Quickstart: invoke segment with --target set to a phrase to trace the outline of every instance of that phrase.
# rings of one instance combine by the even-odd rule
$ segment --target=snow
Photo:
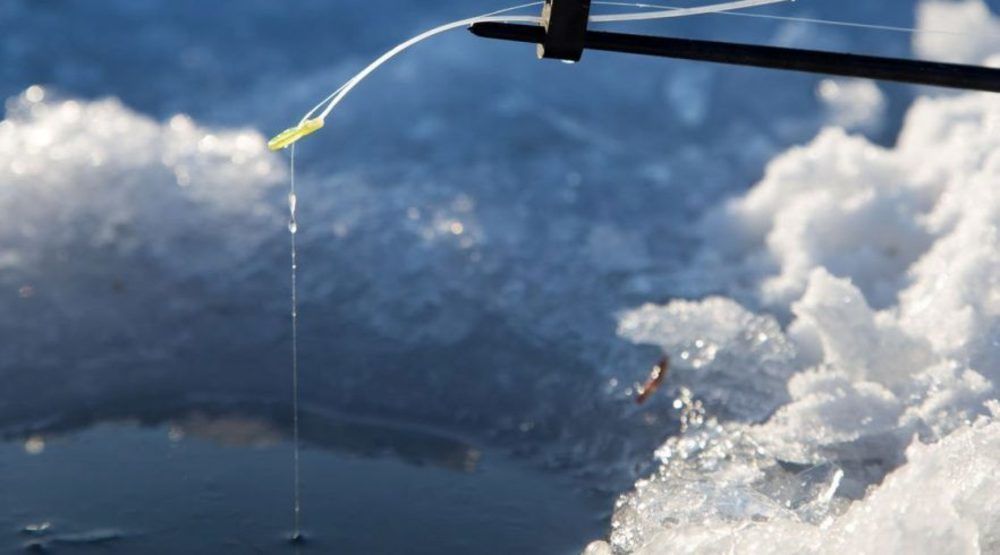
[[[843,515],[814,524],[791,518],[757,512],[759,519],[752,521],[727,519],[717,515],[692,525],[684,523],[658,531],[649,543],[635,551],[642,554],[735,552],[742,553],[991,553],[1000,548],[1000,522],[997,518],[1000,458],[1000,424],[978,421],[933,445],[915,443],[906,450],[907,464],[889,475],[864,501],[851,505]],[[739,507],[741,512],[762,507],[749,503]]]
[[[617,503],[611,541],[592,544],[590,553],[641,551],[996,551],[998,431],[988,404],[1000,375],[1000,100],[991,95],[950,93],[908,88],[730,67],[595,54],[575,67],[535,62],[530,48],[475,42],[459,33],[423,44],[362,86],[299,152],[300,271],[304,391],[307,405],[443,427],[508,446],[558,472],[577,472],[599,490],[629,491]],[[196,399],[287,400],[288,266],[284,159],[266,152],[264,139],[386,47],[415,30],[490,6],[450,2],[426,6],[403,2],[349,11],[320,0],[289,11],[271,2],[67,3],[61,16],[39,4],[14,0],[0,7],[1,92],[12,96],[0,126],[0,428],[122,408]],[[651,31],[905,55],[881,33],[718,16]],[[999,53],[996,18],[979,1],[919,3],[918,25],[966,32],[959,40],[944,34],[918,35],[912,54],[975,63]],[[836,4],[799,2],[806,16],[877,21],[913,14],[911,2]],[[671,355],[671,374],[649,403],[636,409],[631,390],[660,354]],[[322,18],[330,33],[300,33]]]
[[[946,33],[937,32],[918,34],[914,36],[914,50],[916,55],[924,58],[950,62],[978,64],[1000,51],[1000,19],[994,14],[983,0],[961,0],[957,1],[935,0],[925,0],[919,4],[917,12],[917,28],[935,31],[951,31]]]
[[[223,344],[247,333],[218,325],[218,317],[233,297],[226,292],[244,287],[263,264],[274,225],[284,225],[284,215],[268,196],[285,179],[285,164],[267,151],[263,135],[252,129],[208,129],[179,114],[160,123],[127,108],[115,99],[88,101],[58,98],[37,85],[7,102],[7,117],[0,124],[0,211],[7,216],[0,220],[0,285],[19,294],[5,301],[0,333],[5,338],[0,372],[11,394],[0,401],[0,412],[11,418],[31,419],[73,399],[104,399],[119,392],[127,395],[137,380],[160,384],[173,373],[178,377],[205,374],[205,368],[193,363],[169,371],[163,363],[199,340],[216,336]],[[257,339],[281,332],[269,327],[256,329]]]
[[[251,257],[263,232],[252,233],[255,224],[267,224],[265,193],[285,176],[284,164],[263,150],[262,136],[254,130],[213,130],[200,127],[189,118],[180,114],[161,124],[125,108],[116,99],[85,103],[75,100],[45,100],[45,89],[36,85],[8,102],[6,119],[0,125],[0,179],[5,184],[0,193],[0,210],[19,217],[4,219],[0,232],[5,247],[0,258],[32,266],[37,265],[38,243],[57,249],[82,240],[93,246],[111,246],[124,251],[138,248],[149,249],[159,262],[176,266],[177,272],[209,272],[211,266],[232,264],[232,260],[217,253]],[[214,244],[204,252],[192,251],[204,229],[206,214],[219,219],[240,215],[251,218],[240,236],[215,236],[214,241],[229,241],[224,245]],[[180,249],[187,253],[182,266],[171,256]],[[108,181],[119,185],[109,189]]]
[[[668,440],[657,452],[659,469],[618,500],[610,543],[591,546],[620,553],[813,553],[979,553],[1000,550],[1000,483],[997,479],[1000,432],[995,384],[1000,377],[1000,142],[1000,100],[994,95],[968,93],[919,98],[908,111],[896,146],[882,147],[835,126],[822,130],[812,142],[775,157],[759,183],[706,216],[700,228],[704,243],[685,279],[692,290],[726,290],[730,296],[643,306],[621,314],[619,333],[629,340],[657,345],[674,360],[672,380],[705,402],[705,421]],[[989,20],[981,3],[924,3],[919,16],[922,24]],[[1000,50],[1000,46],[974,34],[975,52],[956,52],[955,57],[975,60]],[[918,43],[918,51],[947,47]],[[765,348],[751,340],[766,337]]]
[[[887,108],[887,99],[875,82],[861,79],[830,79],[822,80],[817,88],[817,94],[825,106],[829,122],[850,131],[860,131],[875,132],[880,130],[885,122],[885,112]]]

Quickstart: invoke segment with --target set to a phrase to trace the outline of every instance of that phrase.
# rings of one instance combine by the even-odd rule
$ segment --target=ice
[[[754,315],[729,299],[711,298],[700,302],[675,301],[664,307],[649,304],[623,314],[619,323],[619,334],[635,342],[655,344],[671,356],[671,375],[683,375],[685,384],[699,393],[714,411],[728,411],[746,420],[764,419],[786,399],[783,387],[794,368],[794,347],[786,340],[777,322],[771,317]]]
[[[537,62],[521,48],[455,33],[415,47],[338,109],[338,124],[312,136],[298,153],[304,401],[312,406],[458,430],[485,442],[510,446],[560,473],[581,470],[600,490],[625,489],[642,474],[646,496],[623,499],[612,544],[637,548],[663,532],[693,546],[736,529],[775,526],[775,545],[809,545],[819,528],[866,506],[901,471],[914,436],[932,452],[982,416],[998,375],[996,200],[998,116],[994,96],[955,94],[910,102],[915,89],[726,66],[596,54],[575,67]],[[0,93],[12,97],[0,127],[0,428],[57,420],[66,413],[98,418],[196,398],[286,402],[288,354],[286,163],[265,151],[263,139],[387,46],[432,23],[489,9],[485,2],[391,3],[348,10],[316,0],[290,11],[270,1],[61,3],[57,11],[46,3],[13,0],[0,4]],[[812,24],[705,16],[648,32],[903,55],[911,54],[906,37]],[[995,16],[948,20],[973,4],[948,3],[920,25],[976,30],[925,55],[987,58]],[[911,17],[913,1],[797,4],[804,16],[894,22]],[[670,353],[672,371],[658,392],[636,409],[632,387],[661,355]],[[648,477],[650,464],[683,481]],[[325,21],[330,33],[299,32]],[[903,111],[908,113],[898,142],[892,145]]]
[[[862,502],[853,503],[841,516],[814,525],[792,518],[759,518],[755,520],[732,520],[716,517],[695,523],[663,527],[650,542],[634,552],[643,554],[736,552],[743,553],[993,553],[1000,547],[1000,524],[997,492],[1000,487],[1000,424],[979,422],[954,433],[937,444],[927,445],[916,442],[906,450],[907,464],[887,476],[883,483]]]
[[[998,459],[1000,440],[995,383],[1000,377],[1000,165],[1000,97],[976,93],[919,98],[908,111],[896,145],[884,148],[835,126],[821,131],[812,142],[775,157],[757,185],[708,214],[699,227],[704,244],[682,276],[692,291],[725,291],[729,296],[645,306],[622,314],[618,333],[632,341],[657,345],[676,360],[670,382],[681,393],[675,407],[705,400],[704,422],[667,441],[656,453],[660,468],[617,502],[609,548],[618,553],[816,552],[821,553],[976,553],[1000,550]],[[976,49],[965,52],[939,46],[957,59],[976,61],[1000,50],[983,25],[993,25],[980,2],[929,3],[921,9],[921,26],[966,22],[977,30],[969,39]],[[748,340],[760,333],[769,339],[762,347]]]

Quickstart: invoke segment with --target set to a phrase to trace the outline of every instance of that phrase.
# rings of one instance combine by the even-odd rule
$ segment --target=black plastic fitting
[[[591,2],[587,0],[545,0],[542,13],[542,18],[545,35],[543,40],[537,44],[538,58],[558,59],[565,61],[576,62],[580,60],[584,49]]]

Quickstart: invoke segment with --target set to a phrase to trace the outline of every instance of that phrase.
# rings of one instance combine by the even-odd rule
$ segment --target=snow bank
[[[117,393],[136,392],[136,382],[147,380],[154,389],[163,375],[203,374],[214,365],[203,350],[185,356],[187,363],[167,371],[168,361],[200,338],[221,337],[220,344],[232,344],[233,335],[248,333],[218,325],[217,316],[240,305],[230,303],[234,296],[248,296],[245,302],[260,303],[245,285],[261,269],[260,256],[285,217],[268,196],[282,181],[286,169],[279,158],[268,153],[263,136],[252,130],[217,130],[200,127],[183,115],[161,123],[133,112],[114,100],[85,101],[53,99],[47,90],[35,85],[7,103],[7,118],[0,122],[0,271],[0,287],[6,292],[0,324],[0,376],[9,394],[0,399],[0,415],[25,417],[57,407],[74,408],[67,398],[108,398]]]
[[[8,118],[0,123],[0,211],[14,216],[0,221],[0,267],[37,267],[41,262],[35,259],[47,250],[77,246],[106,247],[123,253],[143,248],[159,262],[187,275],[208,270],[205,266],[227,267],[233,264],[232,255],[246,256],[256,249],[260,235],[249,225],[239,234],[214,235],[202,244],[212,220],[240,217],[262,223],[268,209],[262,201],[265,192],[280,181],[285,169],[275,156],[268,154],[261,136],[251,130],[219,132],[199,127],[181,114],[162,124],[130,111],[114,99],[93,102],[46,100],[46,90],[36,85],[7,103]],[[179,251],[186,253],[183,262],[172,255]]]
[[[916,54],[925,58],[960,63],[981,63],[994,54],[1000,52],[1000,19],[991,13],[989,8],[983,0],[962,0],[958,1],[938,0],[926,0],[918,5],[917,16],[917,28],[933,31],[961,31],[944,33],[931,32],[914,35],[913,46]]]
[[[827,121],[831,124],[852,131],[877,132],[884,126],[887,107],[887,99],[875,81],[860,79],[825,79],[817,86],[817,96],[822,102],[827,113]]]
[[[691,290],[725,291],[737,300],[720,297],[639,307],[621,315],[618,334],[637,343],[656,344],[673,357],[672,382],[682,392],[672,408],[684,412],[700,401],[701,418],[657,451],[660,469],[617,502],[610,545],[592,544],[590,552],[685,553],[892,552],[925,553],[995,552],[1000,546],[1000,428],[995,385],[1000,378],[1000,113],[1000,97],[983,93],[919,99],[909,110],[896,147],[882,148],[838,128],[825,129],[811,143],[777,156],[755,188],[706,216],[701,231],[705,243],[686,279]],[[926,3],[920,17],[948,27],[947,21],[975,19],[977,25],[995,25],[977,2],[943,5]],[[963,60],[983,58],[1000,47],[983,39],[973,52],[951,52]]]

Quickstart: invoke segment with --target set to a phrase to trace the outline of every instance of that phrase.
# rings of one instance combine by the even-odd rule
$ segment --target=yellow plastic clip
[[[287,129],[270,139],[267,145],[272,152],[286,148],[300,139],[320,129],[324,126],[324,120],[319,118],[315,118],[306,120],[296,126]]]

